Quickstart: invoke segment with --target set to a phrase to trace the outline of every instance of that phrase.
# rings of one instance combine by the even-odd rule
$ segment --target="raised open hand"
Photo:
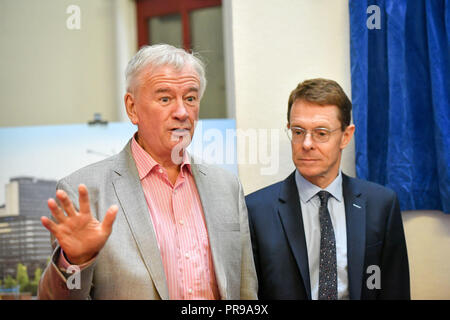
[[[71,201],[64,190],[57,190],[56,195],[62,206],[63,210],[59,207],[54,199],[48,199],[48,206],[57,223],[46,217],[41,217],[42,224],[46,228],[55,236],[69,261],[73,264],[79,265],[88,261],[98,254],[103,247],[111,233],[113,224],[119,208],[115,204],[108,209],[102,222],[100,222],[91,215],[88,193],[86,186],[81,183],[78,188],[79,196],[79,204],[80,212],[76,211]],[[63,214],[65,210],[67,215]]]

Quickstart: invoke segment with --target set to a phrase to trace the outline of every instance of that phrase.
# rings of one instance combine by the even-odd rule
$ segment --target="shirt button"
[[[189,259],[190,255],[189,257],[189,253],[185,253],[186,260],[187,259]]]
[[[189,288],[188,291],[189,294],[192,294],[193,291],[192,288]]]
[[[180,225],[184,225],[184,221],[182,220],[180,220],[179,223]]]
[[[163,170],[161,168],[157,171],[159,171],[159,173],[163,173]]]

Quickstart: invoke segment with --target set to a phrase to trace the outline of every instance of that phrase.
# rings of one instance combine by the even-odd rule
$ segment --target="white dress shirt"
[[[328,191],[333,196],[328,199],[328,208],[331,218],[336,240],[338,299],[349,299],[348,288],[347,238],[346,235],[346,226],[345,207],[343,199],[342,186],[342,175],[340,171],[338,175],[334,181],[324,189],[322,189],[308,181],[296,170],[295,175],[296,184],[299,194],[303,222],[308,255],[311,291],[311,299],[318,300],[320,244],[320,231],[319,214],[320,200],[317,193],[322,190]]]

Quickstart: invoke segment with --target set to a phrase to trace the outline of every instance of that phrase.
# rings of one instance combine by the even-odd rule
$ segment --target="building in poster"
[[[48,259],[51,253],[50,238],[49,232],[43,227],[40,221],[40,217],[49,214],[47,206],[47,199],[55,196],[56,181],[38,179],[31,177],[15,177],[11,178],[5,189],[5,204],[0,207],[0,279],[4,279],[8,275],[15,277],[17,264],[21,263],[27,266],[27,270],[30,278],[33,277],[35,271],[38,267],[45,268]]]

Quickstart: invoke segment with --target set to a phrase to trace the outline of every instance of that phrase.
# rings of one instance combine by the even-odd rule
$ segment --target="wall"
[[[450,299],[450,215],[435,211],[404,211],[402,215],[405,231],[410,268],[411,288],[411,299]]]
[[[115,9],[118,2],[109,0],[42,0],[38,1],[28,0],[1,0],[0,5],[0,54],[0,94],[2,98],[0,105],[0,126],[17,126],[55,124],[82,123],[92,119],[95,112],[100,112],[105,120],[116,121],[120,119],[118,100],[115,94],[118,90],[118,81],[116,81],[116,67],[117,63]],[[122,6],[126,8],[123,13],[129,20],[124,22],[127,26],[127,37],[132,38],[136,31],[133,21],[134,7],[134,0],[120,0]],[[65,24],[71,14],[66,13],[67,6],[74,4],[81,8],[81,25],[79,30],[69,30]]]
[[[268,164],[251,164],[248,155],[246,163],[239,164],[239,173],[246,194],[277,181],[284,179],[294,168],[291,158],[290,143],[286,136],[284,129],[287,123],[286,113],[288,96],[298,83],[308,78],[321,77],[334,79],[342,86],[347,95],[351,98],[349,41],[348,0],[335,1],[283,0],[282,2],[274,0],[259,1],[255,0],[224,0],[223,4],[225,24],[225,50],[233,56],[227,58],[227,66],[233,70],[227,70],[228,88],[235,88],[234,95],[227,95],[235,109],[237,127],[249,133],[249,129],[263,128],[279,130],[278,134],[279,150],[274,149],[279,156],[278,171],[269,175],[261,175],[261,168],[271,172]],[[354,175],[354,146],[353,141],[344,154],[342,167],[345,173]],[[238,144],[238,152],[244,160],[242,153],[250,143],[242,139]],[[261,132],[257,132],[258,142],[265,139]],[[267,131],[267,142],[271,134],[276,131]]]

